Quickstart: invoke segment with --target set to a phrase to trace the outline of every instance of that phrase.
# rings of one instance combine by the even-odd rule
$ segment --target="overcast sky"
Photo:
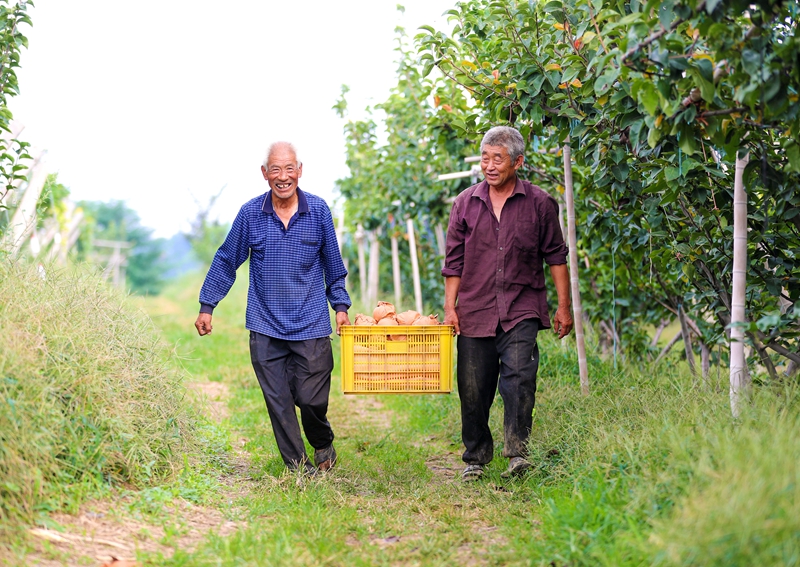
[[[38,0],[30,12],[34,26],[26,29],[30,48],[23,51],[18,76],[22,93],[8,102],[15,118],[26,126],[22,138],[47,152],[47,165],[71,191],[75,200],[125,200],[159,236],[168,237],[184,229],[197,210],[192,194],[202,203],[226,185],[216,211],[218,217],[230,222],[243,202],[268,190],[259,169],[268,143],[284,138],[298,145],[305,168],[300,187],[333,202],[335,179],[345,176],[343,123],[331,108],[338,98],[342,83],[352,88],[347,98],[352,112],[363,118],[363,107],[384,101],[395,82],[395,27],[401,24],[412,38],[420,24],[429,24],[443,30],[447,25],[442,13],[455,5],[456,0],[405,0],[406,14],[396,11],[396,2],[373,0],[239,2],[229,6],[204,0],[142,0],[134,3],[102,0]]]

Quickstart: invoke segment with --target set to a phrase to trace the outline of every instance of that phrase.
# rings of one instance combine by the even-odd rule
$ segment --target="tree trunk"
[[[416,311],[422,313],[423,308],[420,277],[414,228],[413,221],[410,217],[407,221],[407,228],[412,268],[413,285],[414,289]]]
[[[701,338],[699,341],[701,352],[701,368],[703,384],[705,388],[709,388],[710,356],[710,350],[708,346]]]
[[[586,358],[585,341],[583,327],[583,313],[579,286],[578,263],[577,244],[571,158],[571,149],[568,137],[563,149],[563,155],[565,174],[565,195],[567,214],[567,224],[569,255],[569,266],[573,311],[578,359],[580,381],[582,394],[588,397],[589,391],[588,367]]]
[[[686,358],[692,375],[696,377],[697,372],[696,371],[693,348],[692,346],[691,335],[684,310],[680,304],[678,310],[678,316],[681,327],[681,332],[683,339]]]
[[[401,283],[398,240],[396,235],[394,233],[391,237],[391,252],[392,258],[393,278],[395,305],[399,313],[400,311],[400,305],[402,296]]]
[[[666,327],[671,323],[670,319],[664,318],[666,319],[662,319],[658,327],[655,332],[651,343],[651,347],[655,348],[657,346],[661,336]]]
[[[745,373],[746,364],[744,354],[744,340],[745,306],[747,250],[747,199],[743,184],[743,172],[749,160],[749,153],[742,158],[737,157],[735,166],[734,197],[733,202],[734,206],[733,279],[731,302],[730,391],[731,412],[734,417],[739,417],[742,400],[750,385],[749,376]]]
[[[662,350],[656,359],[654,365],[658,364],[660,361],[672,348],[682,337],[682,333],[680,330],[673,338]]]

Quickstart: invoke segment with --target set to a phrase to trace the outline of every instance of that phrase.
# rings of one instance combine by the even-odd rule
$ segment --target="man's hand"
[[[460,335],[460,322],[455,308],[457,301],[458,293],[460,286],[461,277],[455,276],[445,277],[445,291],[444,314],[444,319],[443,324],[454,326],[453,335]]]
[[[443,324],[448,325],[454,325],[454,335],[459,335],[460,331],[459,320],[455,310],[455,308],[447,308],[447,306],[444,310],[444,319]]]
[[[563,307],[559,306],[555,314],[552,325],[554,332],[558,335],[558,339],[561,339],[568,335],[571,331],[574,323],[571,315],[569,306]]]
[[[340,335],[341,328],[342,326],[351,325],[347,311],[340,311],[336,313],[336,331],[337,335]]]
[[[212,330],[212,315],[208,313],[200,313],[195,323],[195,326],[200,336],[211,334]]]

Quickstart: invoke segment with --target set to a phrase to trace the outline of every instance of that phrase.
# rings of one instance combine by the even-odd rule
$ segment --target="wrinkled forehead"
[[[291,148],[285,147],[280,147],[278,148],[274,148],[269,154],[267,162],[267,167],[276,166],[295,165],[299,165],[296,153]]]
[[[502,157],[504,158],[509,156],[508,150],[505,146],[501,145],[487,145],[489,144],[483,146],[481,153],[482,156],[495,157]]]

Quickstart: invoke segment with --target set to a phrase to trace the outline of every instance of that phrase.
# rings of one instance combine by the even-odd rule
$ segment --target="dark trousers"
[[[498,388],[504,403],[504,457],[524,456],[527,452],[527,442],[531,432],[539,357],[537,339],[539,319],[527,319],[519,323],[507,333],[498,327],[496,337],[474,338],[458,335],[457,376],[458,391],[461,403],[462,439],[466,449],[462,458],[467,464],[487,464],[493,459],[493,440],[489,426],[490,409]]]
[[[309,461],[302,438],[295,407],[299,407],[303,429],[310,445],[316,449],[327,448],[334,441],[334,433],[326,417],[330,390],[331,374],[334,365],[330,337],[308,340],[292,341],[273,338],[251,331],[250,336],[251,361],[264,396],[278,448],[287,467],[294,470]]]

